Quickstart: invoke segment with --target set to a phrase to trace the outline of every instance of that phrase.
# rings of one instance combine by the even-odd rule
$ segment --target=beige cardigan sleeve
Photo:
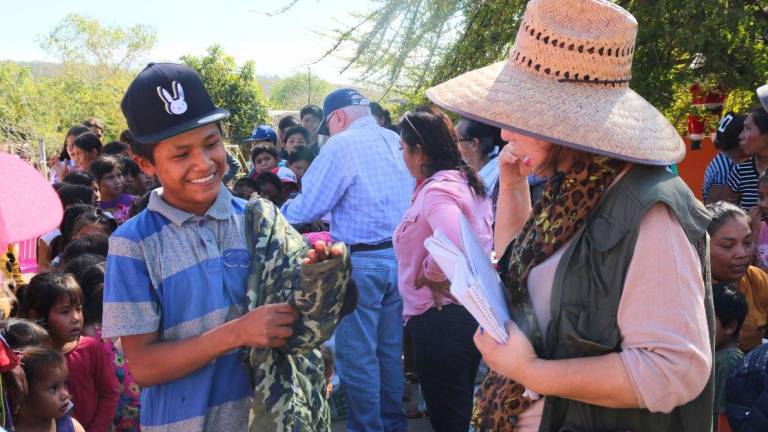
[[[664,204],[657,204],[643,217],[633,257],[628,270],[618,311],[617,321],[623,337],[621,357],[641,405],[653,412],[667,412],[697,397],[706,385],[710,374],[712,358],[704,306],[704,287],[699,259],[676,218]]]

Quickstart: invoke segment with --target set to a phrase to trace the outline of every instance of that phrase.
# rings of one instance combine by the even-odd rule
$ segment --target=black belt
[[[388,249],[393,247],[393,244],[391,240],[388,240],[381,243],[373,244],[359,244],[351,245],[350,249],[352,253],[359,252],[379,250]]]

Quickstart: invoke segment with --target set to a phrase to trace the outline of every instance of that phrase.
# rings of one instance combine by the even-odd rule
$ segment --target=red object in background
[[[719,118],[722,113],[722,109],[728,94],[727,90],[723,86],[719,86],[717,90],[713,91],[707,91],[703,89],[699,83],[695,83],[688,88],[691,94],[691,105],[696,108],[705,109]],[[691,140],[691,150],[701,150],[701,142],[708,133],[708,126],[703,118],[697,114],[689,113],[687,124],[688,133],[687,137]]]
[[[701,143],[701,148],[698,150],[694,150],[690,139],[686,137],[684,140],[686,147],[686,156],[677,166],[679,176],[684,181],[699,200],[702,200],[703,179],[706,168],[717,153],[710,136],[705,136]]]

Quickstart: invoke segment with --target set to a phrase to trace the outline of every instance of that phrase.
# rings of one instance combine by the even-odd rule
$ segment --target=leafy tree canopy
[[[665,113],[671,121],[681,126],[690,107],[688,88],[694,81],[708,85],[724,85],[731,93],[725,108],[743,112],[753,104],[754,89],[768,80],[768,3],[762,0],[655,0],[616,0],[615,2],[633,13],[639,22],[638,43],[634,59],[632,87]],[[357,22],[335,32],[336,42],[325,55],[335,52],[350,46],[354,54],[348,58],[347,68],[355,68],[364,80],[382,87],[386,93],[405,96],[411,103],[422,102],[424,89],[466,72],[505,59],[514,39],[526,4],[525,0],[380,0],[367,12],[355,15]],[[689,67],[698,53],[706,60],[696,69]]]
[[[251,60],[238,68],[235,63],[234,57],[227,55],[219,45],[209,47],[205,56],[197,57],[188,55],[180,57],[183,62],[196,70],[200,75],[215,104],[230,111],[231,115],[225,122],[225,128],[228,136],[235,141],[241,141],[249,136],[255,125],[267,122],[269,118],[266,102],[261,88],[255,78],[255,64]]]

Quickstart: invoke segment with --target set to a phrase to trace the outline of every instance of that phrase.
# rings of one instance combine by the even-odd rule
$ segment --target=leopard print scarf
[[[538,355],[542,355],[543,343],[541,332],[535,317],[528,292],[527,281],[531,269],[544,261],[562,247],[582,227],[588,216],[605,192],[626,166],[626,162],[593,154],[587,161],[574,163],[567,173],[559,173],[550,179],[541,198],[534,207],[531,216],[520,232],[509,245],[499,263],[499,268],[506,290],[505,294],[511,315],[521,329],[531,341]],[[518,415],[531,406],[534,401],[523,395],[526,387],[491,370],[476,393],[472,421],[476,431],[512,431]]]

